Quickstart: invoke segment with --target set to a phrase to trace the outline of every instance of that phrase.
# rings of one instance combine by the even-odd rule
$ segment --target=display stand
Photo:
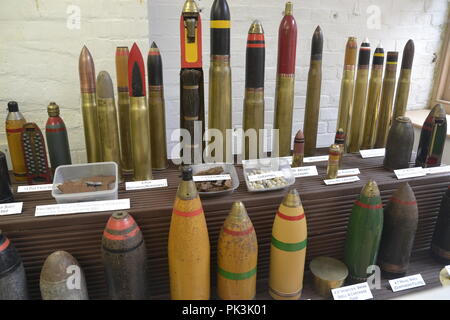
[[[382,289],[373,291],[375,299],[384,299],[418,290],[422,290],[439,285],[439,271],[443,266],[431,259],[429,252],[431,239],[442,196],[450,184],[450,173],[430,175],[413,179],[397,180],[393,173],[382,169],[383,158],[362,159],[360,154],[346,155],[343,162],[344,168],[360,168],[360,181],[347,184],[327,186],[323,182],[326,172],[326,162],[312,163],[318,168],[319,176],[297,178],[293,187],[297,188],[304,206],[308,227],[307,268],[312,258],[323,255],[342,259],[347,223],[353,204],[365,183],[372,178],[378,183],[384,205],[402,182],[409,182],[415,193],[419,210],[419,220],[409,274],[421,273],[427,286],[394,294],[391,290],[386,288],[386,279],[382,283]],[[23,214],[0,217],[0,227],[16,246],[24,262],[31,298],[39,299],[39,274],[45,258],[55,250],[65,250],[72,254],[79,262],[85,274],[90,299],[107,299],[100,248],[103,230],[111,212],[90,213],[56,216],[34,217],[35,206],[56,203],[49,191],[15,194],[15,200],[24,202]],[[169,286],[167,256],[167,246],[172,207],[179,181],[179,171],[174,166],[166,170],[154,172],[154,179],[167,178],[169,187],[126,192],[122,183],[119,192],[119,199],[131,198],[131,213],[143,231],[148,253],[150,273],[150,288],[153,298],[169,299]],[[259,248],[257,277],[258,281],[257,298],[269,299],[267,292],[271,230],[274,217],[280,203],[287,190],[255,193],[247,192],[241,166],[236,165],[241,186],[229,196],[201,198],[207,222],[211,246],[211,264],[212,286],[216,284],[216,250],[219,231],[234,201],[243,201],[256,230]],[[305,286],[302,299],[320,299],[312,290],[310,272],[305,273]],[[211,297],[216,297],[214,288]]]

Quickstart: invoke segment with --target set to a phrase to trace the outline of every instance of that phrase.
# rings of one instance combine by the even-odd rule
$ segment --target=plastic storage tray
[[[57,203],[67,203],[91,201],[112,200],[118,199],[118,165],[114,162],[101,162],[97,163],[82,164],[70,165],[61,165],[56,169],[53,181],[52,191],[52,195],[55,199]],[[115,181],[112,189],[104,191],[88,192],[64,194],[57,188],[58,185],[68,181],[95,176],[115,176]]]
[[[248,191],[253,192],[263,192],[267,191],[280,190],[290,186],[296,181],[289,163],[286,159],[280,158],[268,158],[264,159],[247,160],[243,162],[243,170],[244,176]],[[257,174],[269,174],[278,173],[286,182],[286,184],[281,186],[266,187],[262,189],[253,188],[252,184],[253,182],[249,180],[249,175],[256,171],[263,171]],[[271,179],[265,179],[263,180],[257,180],[260,181],[265,181]]]
[[[196,175],[198,172],[206,170],[217,167],[222,167],[224,171],[222,174],[230,174],[232,182],[232,186],[231,189],[219,191],[205,192],[199,192],[199,195],[204,196],[214,196],[227,194],[232,192],[239,187],[239,179],[235,168],[232,164],[218,163],[211,163],[209,164],[200,164],[191,166],[193,170],[193,175]]]

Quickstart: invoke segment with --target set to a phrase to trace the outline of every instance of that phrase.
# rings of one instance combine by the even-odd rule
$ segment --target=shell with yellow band
[[[176,197],[173,208],[169,234],[168,247],[168,255],[171,299],[176,300],[208,300],[210,297],[210,246],[208,232],[205,217],[202,206],[195,184],[192,179],[192,167],[183,167],[182,180],[178,188]]]
[[[305,215],[300,198],[296,189],[291,189],[282,202],[275,217],[272,232],[270,258],[269,293],[274,299],[281,300],[298,300],[302,292],[307,240],[307,228]]]
[[[256,290],[257,255],[258,251],[258,247],[256,235],[253,225],[242,202],[234,202],[230,212],[224,223],[219,236],[217,254],[218,265],[217,280],[218,296],[224,300],[247,300],[254,299]]]

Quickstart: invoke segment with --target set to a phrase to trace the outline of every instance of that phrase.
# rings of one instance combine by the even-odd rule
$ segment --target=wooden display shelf
[[[428,285],[415,290],[421,290],[438,285],[438,274],[443,265],[435,263],[428,255],[435,222],[443,195],[450,183],[450,174],[440,174],[398,181],[392,172],[382,169],[383,158],[363,159],[357,154],[344,156],[344,168],[359,168],[361,181],[327,187],[322,181],[326,173],[326,162],[311,163],[318,168],[319,176],[298,178],[293,186],[298,190],[304,207],[308,225],[308,242],[306,268],[313,257],[326,256],[342,259],[348,218],[353,204],[365,183],[370,179],[375,179],[379,186],[384,205],[402,182],[408,181],[415,192],[419,209],[419,221],[409,274],[421,273]],[[49,191],[40,192],[15,194],[16,201],[24,201],[23,214],[0,217],[0,227],[15,245],[22,256],[27,274],[29,290],[33,299],[39,299],[39,274],[45,258],[55,250],[66,250],[78,260],[85,273],[90,299],[107,299],[100,249],[103,230],[111,212],[90,213],[58,216],[34,217],[35,206],[56,203]],[[165,188],[142,190],[128,192],[124,190],[124,184],[120,184],[119,199],[130,198],[131,204],[130,212],[141,228],[146,242],[150,272],[149,285],[153,298],[168,298],[169,288],[167,258],[167,243],[172,207],[181,173],[173,167],[163,171],[154,171],[154,179],[167,178],[169,186]],[[253,193],[247,192],[241,166],[236,166],[240,182],[240,187],[228,196],[203,198],[202,202],[206,217],[211,245],[211,264],[212,286],[215,286],[216,250],[219,231],[234,201],[243,201],[256,230],[259,248],[258,263],[258,298],[269,298],[267,291],[271,229],[275,213],[287,190]],[[303,299],[319,299],[311,289],[309,274],[306,270]],[[373,291],[376,300],[393,297],[391,290],[381,289]],[[397,294],[409,293],[410,290]]]

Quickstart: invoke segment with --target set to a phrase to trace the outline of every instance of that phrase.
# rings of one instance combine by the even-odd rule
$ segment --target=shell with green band
[[[354,204],[348,225],[345,246],[345,257],[344,261],[349,270],[349,278],[351,282],[362,282],[366,281],[368,276],[367,271],[368,267],[376,264],[377,255],[379,247],[383,226],[383,211],[379,188],[374,180],[370,180],[363,188],[358,199]]]
[[[220,299],[227,300],[247,300],[254,299],[256,290],[257,257],[258,251],[258,247],[256,235],[253,225],[242,202],[234,202],[232,206],[231,210],[224,223],[219,236],[217,254],[217,292]]]
[[[272,232],[270,258],[269,292],[272,297],[279,300],[283,299],[296,300],[300,298],[302,290],[307,241],[307,231],[306,220],[300,198],[296,189],[291,189],[282,202],[275,217]]]

